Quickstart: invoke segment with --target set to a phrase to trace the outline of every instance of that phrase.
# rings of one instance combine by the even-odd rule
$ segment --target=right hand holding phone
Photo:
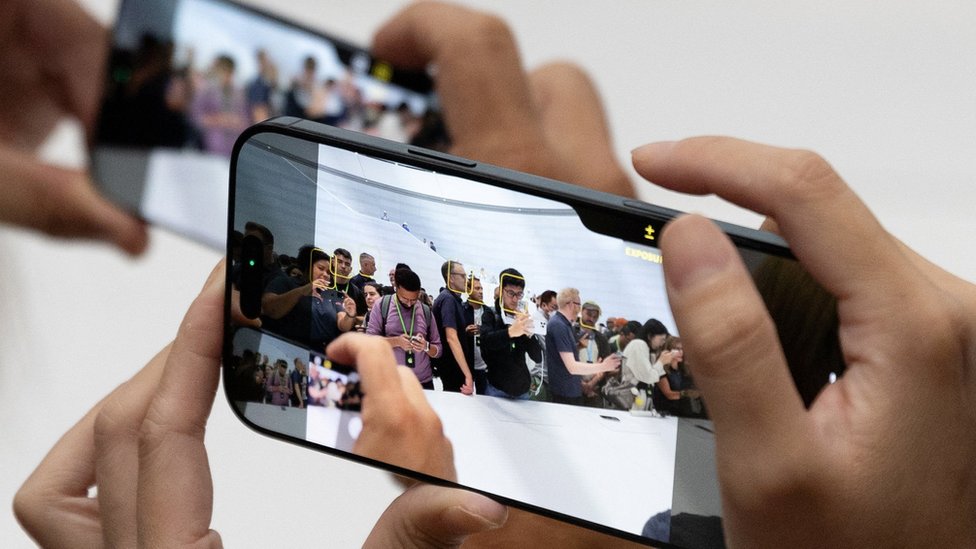
[[[307,289],[309,295],[316,299],[320,301],[322,300],[322,293],[328,289],[328,287],[325,281],[321,279],[313,279],[310,283],[306,285]]]
[[[717,468],[723,496],[724,528],[729,546],[754,547],[928,546],[959,547],[976,545],[976,336],[976,287],[934,266],[887,233],[861,201],[823,159],[811,153],[770,147],[727,138],[699,138],[647,146],[633,152],[635,168],[646,178],[675,191],[717,195],[770,217],[805,268],[838,300],[839,334],[848,370],[821,392],[806,410],[784,362],[775,327],[734,246],[712,222],[692,214],[669,223],[661,239],[668,298],[694,374],[715,425]],[[762,398],[755,398],[755,380],[763,380]]]

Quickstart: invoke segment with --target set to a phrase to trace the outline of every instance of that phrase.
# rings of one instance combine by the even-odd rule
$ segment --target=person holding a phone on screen
[[[976,371],[976,287],[936,267],[889,235],[823,158],[811,153],[713,137],[649,145],[633,152],[639,174],[672,190],[715,194],[766,215],[806,267],[838,300],[847,373],[805,410],[794,391],[770,321],[728,239],[708,220],[691,214],[671,223],[662,239],[668,291],[689,360],[715,423],[726,540],[730,546],[972,546],[976,541]],[[18,494],[14,510],[29,533],[44,546],[153,543],[218,545],[219,537],[209,529],[211,486],[202,432],[217,386],[223,290],[219,281],[211,280],[186,316],[174,343],[68,432]],[[580,70],[556,64],[525,75],[509,30],[499,19],[458,7],[423,2],[409,7],[379,31],[375,53],[401,66],[438,64],[438,89],[457,154],[630,195],[633,188],[613,158],[599,100]],[[39,162],[33,150],[63,114],[92,124],[106,39],[104,30],[70,0],[16,0],[4,5],[0,57],[15,70],[0,82],[0,163],[7,192],[0,195],[0,220],[55,235],[100,238],[134,254],[146,247],[145,227],[98,196],[84,172],[54,168]],[[627,545],[620,540],[504,507],[486,498],[458,490],[418,485],[396,501],[379,521],[366,546],[443,547],[467,543],[484,547],[532,543],[536,536],[563,547]],[[403,465],[449,476],[450,452],[436,418],[415,399],[420,388],[410,371],[388,369],[390,348],[346,335],[331,352],[395,375],[378,378],[378,386],[405,396],[401,411],[421,418],[421,431],[384,431],[381,417],[374,434],[409,438],[402,443],[428,449],[422,462]],[[753,398],[756,378],[766,380],[769,398]],[[369,434],[363,451],[384,451]],[[88,498],[87,489],[98,478],[98,499]]]

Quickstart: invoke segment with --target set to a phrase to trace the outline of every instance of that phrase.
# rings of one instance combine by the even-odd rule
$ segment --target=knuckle
[[[721,302],[724,306],[710,311],[709,317],[710,321],[703,322],[688,331],[693,335],[693,349],[697,363],[715,364],[718,368],[741,361],[743,356],[751,356],[767,350],[771,340],[775,340],[775,328],[762,307],[751,303],[746,303],[738,299],[726,299]],[[714,322],[715,317],[724,318],[723,322]]]
[[[513,33],[505,20],[494,14],[479,12],[470,19],[471,28],[469,36],[474,44],[489,51],[494,51],[513,47],[515,41]]]
[[[573,62],[562,60],[545,63],[534,71],[537,76],[562,85],[572,86],[572,89],[578,90],[582,87],[586,87],[590,88],[594,87],[593,81],[589,74],[581,67]]]
[[[752,457],[747,460],[762,464],[761,468],[755,464],[749,465],[750,471],[737,471],[738,480],[734,484],[744,486],[745,489],[735,491],[732,501],[737,510],[749,513],[767,513],[772,509],[793,508],[806,502],[811,502],[815,497],[817,482],[812,468],[807,465],[807,460],[781,459],[760,460]]]
[[[96,416],[93,429],[96,447],[100,447],[130,440],[138,440],[140,433],[142,418],[127,412],[123,404],[116,398],[112,398],[103,405]]]
[[[430,408],[417,411],[417,418],[423,430],[430,434],[439,435],[443,435],[443,423],[439,416]]]
[[[804,200],[829,197],[841,191],[844,187],[832,166],[821,156],[811,151],[803,150],[795,150],[788,153],[781,164],[778,180],[783,187],[782,191],[793,200]]]
[[[31,480],[28,480],[15,494],[13,502],[13,512],[16,519],[21,526],[27,531],[31,533],[36,532],[38,527],[43,527],[43,518],[44,510],[47,506],[42,496],[35,488]]]

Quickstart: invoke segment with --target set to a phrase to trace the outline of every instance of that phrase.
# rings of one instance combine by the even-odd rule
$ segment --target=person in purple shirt
[[[281,358],[276,361],[276,370],[266,381],[266,388],[271,396],[270,404],[284,407],[290,405],[290,398],[293,392],[291,384],[290,378],[287,372],[287,362]]]
[[[370,312],[366,333],[385,337],[392,347],[398,364],[402,364],[411,368],[424,389],[434,390],[431,359],[440,356],[442,347],[436,323],[429,307],[419,300],[421,281],[416,273],[408,269],[398,269],[394,275],[396,289],[394,295],[387,295],[374,303]]]
[[[199,129],[203,137],[204,149],[208,152],[224,155],[229,157],[236,139],[251,122],[244,90],[234,84],[235,61],[230,56],[220,55],[214,61],[211,80],[200,92],[194,100],[192,106],[193,121]]]

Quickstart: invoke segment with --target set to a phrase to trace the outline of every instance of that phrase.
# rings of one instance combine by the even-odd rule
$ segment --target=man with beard
[[[577,360],[578,341],[573,326],[573,322],[581,308],[579,292],[576,288],[565,288],[557,294],[558,311],[550,316],[547,328],[545,358],[549,374],[550,390],[553,402],[577,405],[584,405],[581,377],[585,375],[618,369],[621,361],[615,354],[602,361],[590,364]]]

